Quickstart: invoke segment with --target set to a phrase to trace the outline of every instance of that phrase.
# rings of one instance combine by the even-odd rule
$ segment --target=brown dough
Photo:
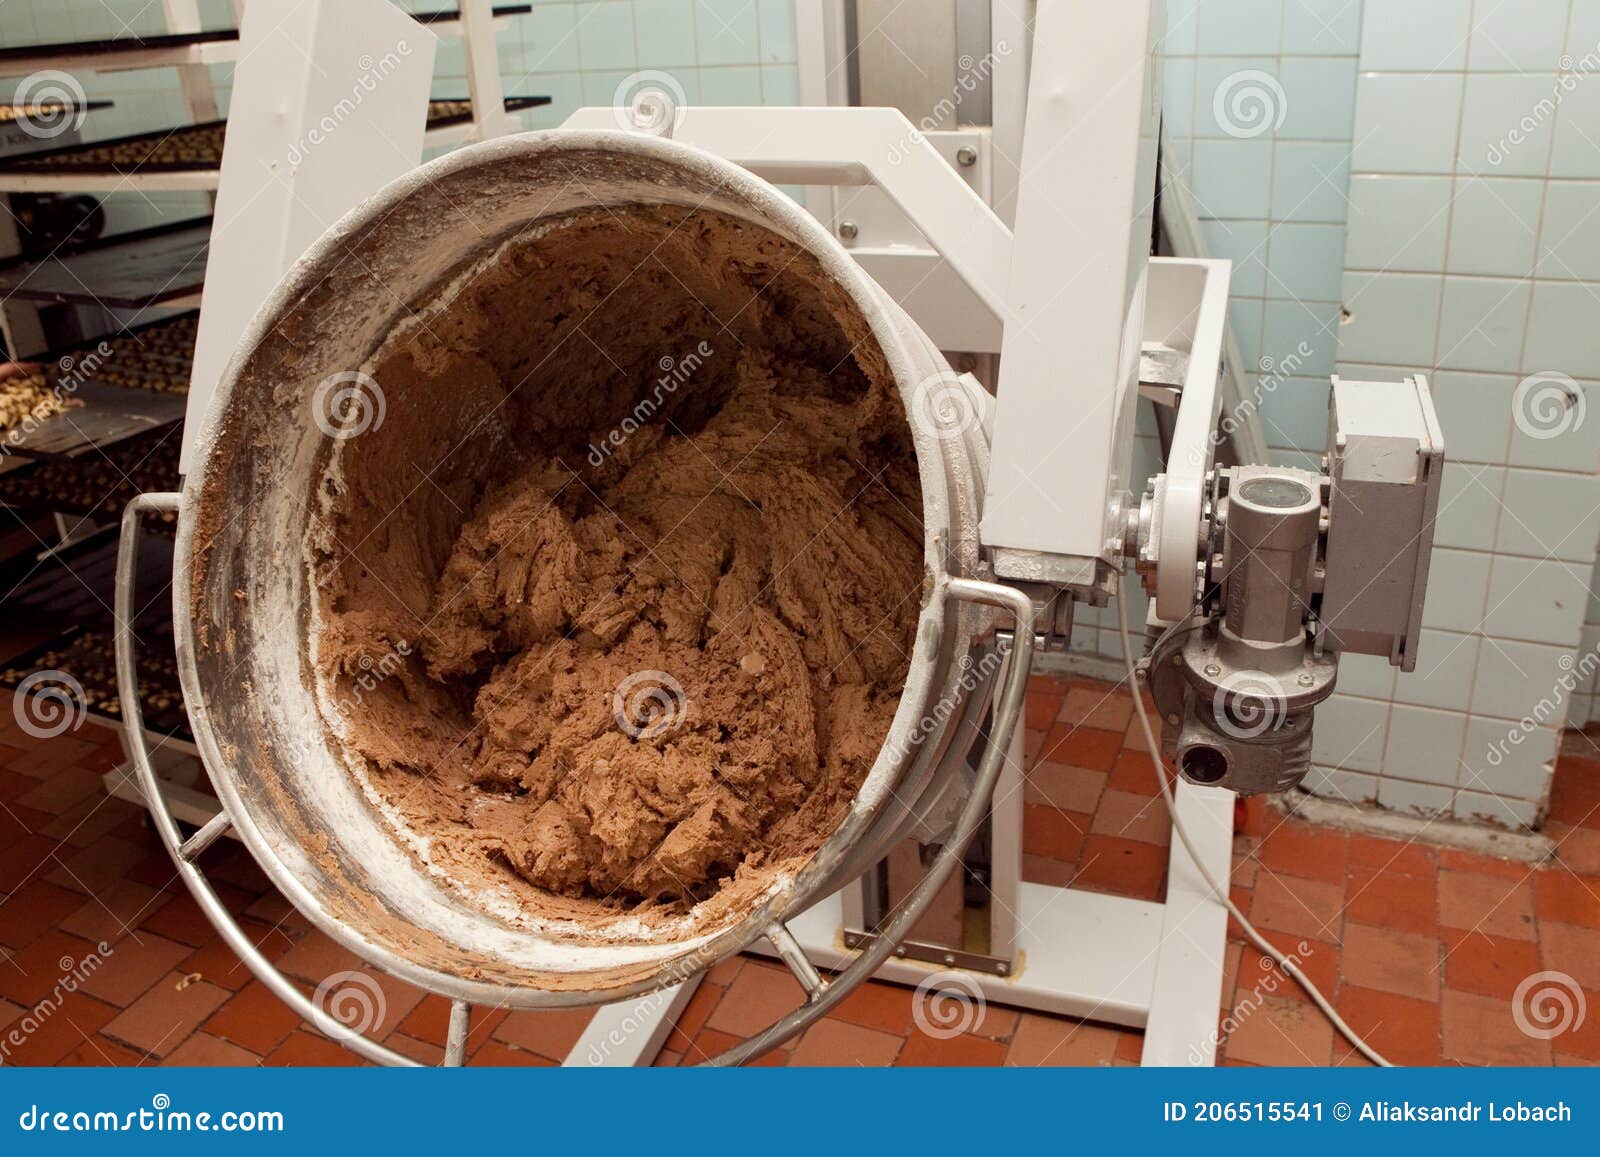
[[[383,425],[340,443],[316,537],[320,662],[353,759],[428,856],[465,887],[510,885],[526,909],[543,914],[676,913],[811,855],[840,822],[883,742],[903,685],[921,600],[923,551],[916,461],[894,383],[864,323],[808,256],[767,232],[710,212],[664,209],[584,214],[510,243],[445,306],[390,340],[371,368],[388,407]]]

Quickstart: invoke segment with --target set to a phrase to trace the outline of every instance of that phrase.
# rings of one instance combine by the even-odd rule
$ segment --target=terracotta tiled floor
[[[1236,842],[1234,895],[1277,945],[1296,954],[1349,1020],[1395,1060],[1410,1063],[1594,1064],[1600,1061],[1600,762],[1567,756],[1560,765],[1548,831],[1560,843],[1557,862],[1540,868],[1408,843],[1313,828],[1266,810]],[[355,1063],[355,1057],[300,1022],[237,962],[189,898],[137,808],[102,796],[97,778],[120,758],[114,734],[91,727],[41,743],[19,732],[6,711],[0,727],[0,1044],[7,1062],[52,1065],[310,1065]],[[1039,677],[1029,695],[1024,870],[1029,879],[1156,899],[1163,893],[1169,827],[1124,694],[1102,684]],[[962,1035],[940,1039],[917,1029],[912,991],[876,982],[863,988],[767,1063],[898,1065],[1088,1065],[1137,1063],[1140,1033],[991,1006]],[[275,892],[239,845],[221,840],[203,860],[224,900],[265,954],[309,991],[335,973],[355,973],[344,989],[388,1046],[424,1062],[440,1060],[447,1003],[368,969],[310,926]],[[1221,1010],[1223,1064],[1361,1064],[1293,984],[1233,936]],[[785,970],[762,960],[742,957],[715,966],[683,1014],[657,1063],[674,1064],[720,1051],[798,1002],[798,987]],[[469,1063],[551,1065],[563,1058],[588,1021],[585,1015],[477,1009],[473,1014]],[[1546,1039],[1518,1031],[1511,1001],[1520,982],[1546,969],[1570,976],[1590,1011],[1580,1028]],[[94,970],[62,992],[61,978],[93,958],[100,940],[110,947]]]

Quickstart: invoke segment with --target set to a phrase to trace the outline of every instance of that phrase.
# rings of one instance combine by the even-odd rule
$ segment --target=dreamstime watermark
[[[592,1067],[603,1066],[638,1033],[652,1031],[658,1025],[666,1007],[675,998],[677,986],[714,964],[718,958],[702,945],[692,950],[682,957],[669,963],[663,970],[660,979],[660,987],[644,997],[627,1003],[625,1014],[600,1040],[591,1041],[585,1060]]]
[[[406,660],[413,652],[408,641],[401,640],[375,660],[368,654],[362,653],[357,660],[357,671],[349,680],[350,690],[334,702],[335,710],[342,716],[348,718],[364,705],[366,696],[404,667]]]
[[[616,688],[613,695],[613,718],[619,729],[634,739],[651,739],[681,727],[687,714],[688,700],[682,684],[668,672],[651,669],[629,674]]]
[[[313,992],[312,1002],[353,1034],[364,1035],[382,1023],[387,1013],[386,997],[376,979],[368,973],[352,970],[335,972],[323,980]]]
[[[966,381],[969,376],[945,369],[925,378],[912,390],[910,414],[942,441],[959,439],[981,426],[983,416],[977,396],[981,389],[975,383]]]
[[[1587,1010],[1585,993],[1575,978],[1561,971],[1541,971],[1528,976],[1519,983],[1512,996],[1512,1018],[1520,1032],[1531,1038],[1547,1041],[1568,1032],[1575,1032],[1583,1025]]]
[[[978,58],[963,53],[957,60],[957,74],[951,92],[939,100],[927,114],[918,119],[907,139],[897,141],[891,146],[887,160],[890,165],[899,165],[910,155],[913,148],[922,144],[927,133],[954,126],[956,114],[967,100],[991,79],[998,60],[1007,58],[1013,49],[1006,40],[998,40],[991,51]]]
[[[369,375],[360,371],[344,371],[329,376],[319,383],[312,396],[313,419],[319,430],[330,439],[345,440],[380,428],[386,416],[386,399],[380,384]]]
[[[1211,433],[1206,448],[1197,447],[1190,452],[1190,465],[1203,466],[1205,458],[1246,424],[1252,416],[1259,413],[1268,397],[1272,396],[1287,381],[1298,374],[1308,360],[1315,356],[1316,351],[1307,341],[1301,340],[1290,354],[1281,359],[1265,356],[1260,359],[1258,373],[1248,395],[1224,412],[1216,427]]]
[[[19,682],[13,693],[13,712],[16,723],[25,733],[37,739],[52,739],[81,726],[87,712],[87,696],[80,682],[67,672],[55,669],[33,671]]]
[[[1292,976],[1271,957],[1261,954],[1258,958],[1259,966],[1265,974],[1242,1000],[1236,1003],[1204,1042],[1198,1042],[1190,1047],[1189,1062],[1194,1065],[1209,1065],[1213,1063],[1216,1051],[1223,1041],[1232,1036],[1265,1002],[1266,998],[1275,995],[1285,983],[1296,984]],[[1284,953],[1285,960],[1297,971],[1303,971],[1301,965],[1314,954],[1310,944],[1302,939],[1296,943],[1294,951]]]
[[[1245,740],[1257,738],[1282,727],[1288,715],[1287,700],[1277,679],[1260,670],[1237,670],[1218,679],[1212,702],[1213,719],[1219,730],[1237,739]]]
[[[102,941],[80,959],[62,955],[57,964],[61,974],[49,993],[22,1013],[7,1026],[4,1036],[0,1038],[0,1062],[8,1061],[13,1051],[22,1047],[31,1036],[41,1030],[61,1009],[68,997],[77,991],[90,976],[99,970],[115,950],[106,942]]]
[[[1497,168],[1505,163],[1518,148],[1530,141],[1555,114],[1567,97],[1577,90],[1584,81],[1600,69],[1600,45],[1596,45],[1580,58],[1565,54],[1558,62],[1558,70],[1549,94],[1541,98],[1502,135],[1487,147],[1485,157],[1488,164]]]
[[[1505,736],[1488,744],[1484,757],[1490,767],[1499,767],[1513,751],[1542,730],[1559,725],[1566,719],[1568,703],[1572,694],[1581,686],[1588,686],[1600,669],[1600,650],[1591,649],[1580,655],[1562,654],[1557,661],[1561,672],[1548,693],[1539,699],[1528,712],[1509,729]]]
[[[1585,419],[1587,402],[1585,390],[1568,375],[1553,371],[1544,371],[1525,377],[1517,386],[1513,395],[1513,418],[1518,429],[1527,436],[1539,440],[1549,440],[1580,429]]]
[[[21,420],[13,424],[5,433],[4,443],[0,443],[0,457],[11,454],[15,447],[32,435],[43,421],[63,411],[85,381],[89,381],[115,351],[108,341],[102,340],[94,349],[81,357],[66,355],[60,358],[57,364],[58,372],[46,397],[40,399]]]
[[[919,1031],[934,1039],[951,1039],[971,1031],[984,1019],[986,1001],[977,978],[967,972],[948,970],[931,974],[918,984],[913,997],[913,1020]]]
[[[669,399],[702,368],[715,352],[710,343],[702,339],[689,353],[681,357],[664,356],[657,362],[660,373],[649,395],[638,400],[626,416],[597,443],[590,443],[586,460],[597,469],[639,429],[652,421]]]
[[[300,165],[310,150],[324,143],[354,114],[379,85],[399,68],[403,60],[412,54],[411,44],[405,40],[399,40],[394,48],[376,60],[369,54],[363,54],[356,63],[360,72],[347,95],[343,97],[307,131],[304,136],[290,145],[286,158],[291,165]]]
[[[620,129],[662,135],[675,127],[673,122],[688,103],[686,91],[681,82],[669,72],[658,70],[642,70],[625,76],[616,87],[612,100],[613,114]]]
[[[1239,139],[1250,139],[1281,128],[1287,115],[1288,103],[1284,87],[1273,74],[1261,70],[1247,69],[1234,72],[1223,78],[1213,93],[1212,110],[1217,124],[1228,136]]]
[[[83,124],[88,112],[85,90],[75,77],[60,70],[40,70],[25,77],[15,90],[11,102],[17,109],[16,122],[24,133],[37,139],[48,140],[76,130]]]
[[[891,750],[898,761],[930,738],[939,734],[971,694],[986,684],[999,670],[1008,656],[1009,651],[997,647],[988,651],[976,663],[969,654],[962,657],[954,686],[937,700],[929,710],[922,715],[906,734],[892,738],[885,750]]]
[[[264,1132],[281,1133],[285,1131],[284,1113],[274,1110],[251,1110],[193,1111],[172,1109],[172,1099],[167,1093],[155,1093],[148,1106],[124,1111],[101,1109],[59,1109],[32,1103],[18,1115],[18,1126],[24,1133],[121,1133]]]

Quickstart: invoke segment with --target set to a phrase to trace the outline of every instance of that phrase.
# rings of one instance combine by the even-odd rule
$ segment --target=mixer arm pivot
[[[802,953],[784,951],[784,939],[792,939],[780,924],[769,937],[808,994],[807,1002],[756,1034],[705,1063],[716,1066],[742,1064],[766,1052],[808,1027],[842,1001],[855,987],[872,976],[906,938],[957,865],[987,813],[1016,727],[1020,724],[1034,647],[1034,604],[1025,593],[1000,584],[960,578],[946,578],[940,588],[944,597],[994,607],[1010,613],[1015,624],[1006,675],[996,705],[993,727],[979,763],[975,782],[951,833],[927,871],[880,931],[845,969],[824,985]]]

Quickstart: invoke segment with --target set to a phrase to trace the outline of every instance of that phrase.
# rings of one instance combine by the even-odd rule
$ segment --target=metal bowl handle
[[[181,496],[176,493],[149,493],[136,496],[123,512],[115,579],[115,655],[125,743],[156,830],[200,908],[232,950],[275,995],[324,1034],[370,1060],[384,1065],[416,1067],[417,1062],[385,1047],[350,1028],[304,994],[257,949],[216,894],[197,862],[199,856],[233,823],[225,808],[186,840],[160,791],[147,741],[138,684],[136,639],[133,632],[135,579],[142,515],[147,512],[177,512]],[[464,1059],[468,1020],[466,1003],[457,1001],[452,1008],[444,1064],[460,1065]]]
[[[1021,720],[1035,639],[1031,599],[1019,590],[996,583],[947,577],[940,586],[944,597],[1009,610],[1015,620],[1007,674],[996,704],[994,722],[971,790],[951,834],[926,872],[881,930],[844,970],[829,982],[820,977],[785,926],[776,922],[767,934],[781,958],[795,974],[807,994],[807,1002],[751,1037],[702,1063],[713,1066],[739,1065],[764,1053],[816,1022],[877,970],[913,928],[962,857],[985,816],[1005,761],[1012,734]]]

